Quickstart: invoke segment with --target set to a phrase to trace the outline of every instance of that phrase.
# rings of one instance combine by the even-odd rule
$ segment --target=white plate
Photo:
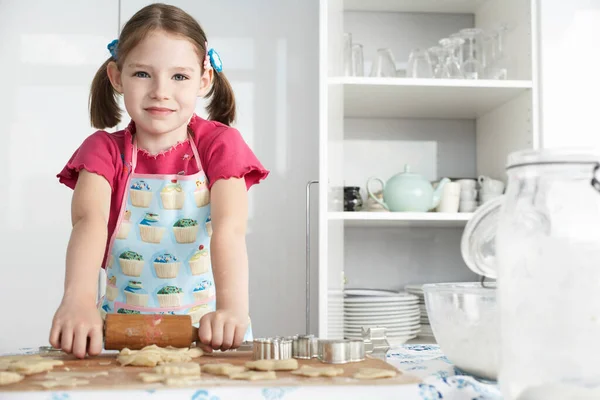
[[[358,324],[360,323],[371,324],[375,323],[380,324],[396,324],[405,323],[409,322],[420,323],[420,318],[417,316],[406,316],[408,317],[382,319],[378,318],[346,318],[343,323],[350,324]]]
[[[389,303],[412,302],[417,303],[419,300],[417,296],[411,294],[405,293],[398,293],[397,295],[391,296],[367,296],[347,297],[343,300],[345,304],[353,304],[376,303]]]
[[[401,293],[397,291],[378,289],[356,288],[358,289],[344,289],[344,295],[349,296],[382,296],[386,297],[391,296],[397,296]]]
[[[414,330],[421,330],[421,325],[417,322],[416,324],[412,323],[403,325],[381,324],[371,324],[349,325],[345,325],[343,330],[353,330],[353,331],[357,330],[373,328],[382,327],[386,328],[388,330],[405,330],[409,331]],[[431,333],[431,330],[425,331]]]
[[[419,309],[419,303],[415,301],[402,301],[400,302],[380,302],[358,303],[344,303],[344,308],[360,308],[369,307],[373,308],[384,307],[402,307],[411,306]]]
[[[397,306],[395,307],[412,306],[419,307],[419,302],[414,300],[404,300],[402,301],[371,301],[367,303],[351,303],[345,302],[343,307],[384,307]]]
[[[394,336],[389,336],[389,335],[385,338],[387,339],[390,346],[399,346],[404,344],[410,340],[414,339],[418,336],[417,335],[405,336],[406,335]],[[362,335],[350,334],[343,334],[344,338],[349,339],[362,339]]]
[[[354,305],[350,306],[350,305],[344,307],[344,312],[351,311],[374,312],[395,312],[406,311],[410,310],[419,311],[418,305],[412,304],[414,305],[394,305],[380,306]]]
[[[419,318],[410,318],[412,319],[398,320],[389,320],[385,321],[379,320],[371,320],[349,321],[347,320],[343,323],[347,326],[375,325],[390,326],[419,325],[421,324]]]
[[[420,328],[412,328],[410,329],[386,329],[386,336],[409,336],[416,335],[420,333]],[[344,329],[344,335],[362,335],[362,329]]]
[[[418,308],[413,308],[397,309],[395,308],[392,310],[366,309],[367,310],[359,309],[346,309],[342,312],[344,316],[374,316],[381,317],[388,316],[392,317],[396,316],[418,314],[423,315]]]
[[[396,316],[377,316],[365,315],[359,316],[347,315],[344,317],[344,321],[352,323],[353,322],[359,322],[363,321],[366,322],[370,321],[375,322],[392,322],[396,321],[417,320],[421,320],[420,314],[416,313],[404,315]]]
[[[423,289],[422,288],[424,284],[410,284],[412,285],[408,285],[404,286],[404,290],[405,290],[408,292],[412,292],[423,293]]]

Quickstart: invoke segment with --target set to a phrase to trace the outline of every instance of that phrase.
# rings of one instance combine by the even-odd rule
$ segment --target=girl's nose
[[[169,99],[169,94],[168,85],[169,83],[167,79],[162,78],[158,77],[160,78],[155,78],[153,84],[152,89],[150,94],[152,98],[160,100]]]

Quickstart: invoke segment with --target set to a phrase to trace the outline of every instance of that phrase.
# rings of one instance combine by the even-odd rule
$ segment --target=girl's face
[[[197,97],[205,94],[209,87],[211,77],[207,74],[201,77],[201,63],[195,47],[189,40],[162,32],[152,32],[133,49],[123,62],[122,71],[118,71],[114,62],[109,65],[108,74],[115,89],[123,94],[126,110],[136,124],[136,128],[152,135],[159,135],[171,132],[186,125],[195,109]]]

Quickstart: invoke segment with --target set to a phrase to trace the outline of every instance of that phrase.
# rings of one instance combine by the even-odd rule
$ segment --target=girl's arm
[[[211,239],[211,258],[216,289],[217,312],[213,314],[207,314],[200,324],[200,338],[203,343],[209,345],[214,349],[226,349],[239,347],[243,339],[249,320],[248,269],[248,263],[245,237],[246,233],[248,210],[248,198],[246,185],[244,177],[217,180],[211,188],[211,216],[213,233]]]
[[[106,244],[111,194],[111,187],[104,177],[81,169],[79,174],[72,201],[71,214],[73,228],[67,249],[66,260],[66,269],[63,299],[54,317],[49,342],[55,347],[83,358],[87,352],[91,355],[99,354],[102,349],[102,322],[96,307],[98,273],[103,259]],[[89,347],[87,342],[89,337]]]

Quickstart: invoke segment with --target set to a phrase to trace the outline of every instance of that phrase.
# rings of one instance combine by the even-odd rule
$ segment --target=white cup
[[[477,180],[473,179],[460,179],[455,181],[457,183],[461,186],[461,190],[465,190],[476,189],[477,184]]]
[[[443,188],[441,200],[437,208],[437,212],[448,213],[457,213],[459,208],[460,196],[460,185],[455,182],[450,182],[445,184]]]
[[[492,194],[502,194],[504,191],[505,185],[503,181],[493,179],[489,177],[484,176],[480,176],[478,179],[481,189],[481,191],[487,193]]]
[[[475,200],[477,196],[477,190],[475,189],[462,189],[460,193],[460,197],[461,201],[465,200],[466,201]]]
[[[477,201],[473,200],[467,200],[465,201],[461,200],[459,206],[459,212],[464,213],[462,212],[467,213],[474,212],[478,206]]]

